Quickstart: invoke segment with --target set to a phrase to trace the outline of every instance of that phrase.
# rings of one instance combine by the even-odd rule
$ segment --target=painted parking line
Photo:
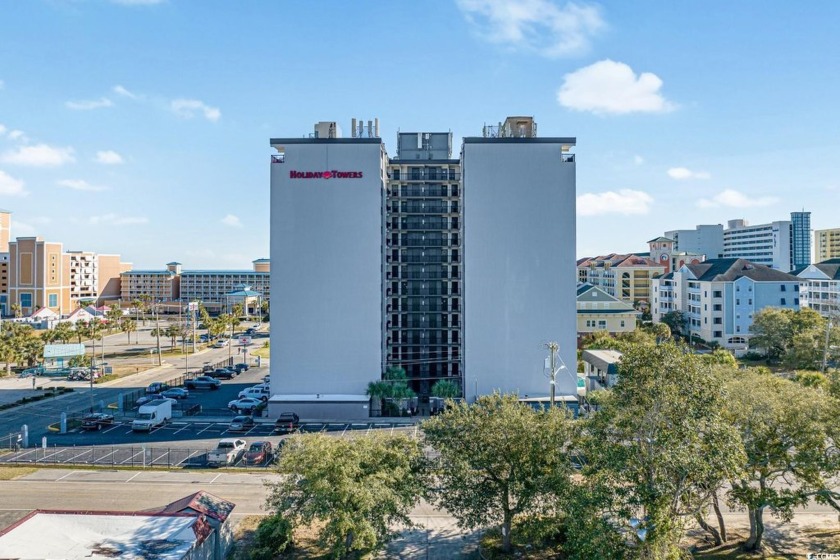
[[[44,461],[50,457],[61,454],[64,450],[62,448],[61,450],[55,451],[55,452],[48,455],[45,453],[43,457],[39,460]],[[36,454],[36,462],[38,461],[37,456]]]
[[[100,462],[117,453],[117,449],[113,449],[111,452],[103,456],[98,458],[93,461],[93,464],[96,464]]]
[[[218,474],[207,484],[213,484],[221,475],[222,474]]]
[[[156,458],[153,458],[151,462],[150,461],[150,465],[154,465],[157,461],[167,456],[171,456],[169,452],[169,451],[163,453]]]
[[[140,451],[131,455],[120,463],[120,464],[124,464],[128,462],[131,462],[132,466],[134,463],[134,459],[139,455],[145,455],[145,449],[141,449]]]
[[[61,481],[62,480],[76,473],[78,471],[70,471],[70,472],[62,476],[55,480],[55,482]]]
[[[198,432],[199,435],[203,433],[208,430],[214,426],[214,424],[209,424],[207,427],[202,430]]]
[[[176,465],[174,466],[179,466],[190,461],[194,456],[199,456],[197,455],[207,453],[204,451],[198,450],[194,450],[196,451],[191,452],[187,457]]]
[[[182,432],[191,428],[191,425],[187,423],[185,423],[184,426],[176,431],[175,434],[178,434]]]
[[[76,455],[71,457],[71,458],[64,461],[65,462],[71,462],[75,460],[76,458],[80,457],[89,453],[92,453],[93,449],[87,449],[84,451]]]
[[[106,434],[114,430],[118,429],[123,426],[120,424],[114,424],[113,426],[105,430],[99,433]]]
[[[13,459],[15,461],[19,461],[23,460],[23,458],[29,455],[34,453],[36,457],[36,461],[37,459],[37,454],[38,448],[34,448],[34,449],[17,454]]]
[[[126,479],[126,483],[128,483],[132,481],[135,478],[141,474],[141,472],[137,472],[127,480]]]

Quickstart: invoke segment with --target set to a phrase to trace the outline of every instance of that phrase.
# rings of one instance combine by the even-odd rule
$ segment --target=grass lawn
[[[311,527],[295,529],[294,538],[295,545],[293,549],[277,557],[277,560],[331,560],[331,556],[317,544],[317,531]],[[235,546],[234,553],[230,556],[231,560],[250,560],[250,551],[253,541],[253,535],[263,516],[247,516],[241,519],[234,529]],[[361,558],[353,557],[357,560],[362,560],[371,557],[367,555]]]
[[[258,356],[263,359],[270,359],[270,347],[267,342],[263,347],[257,349],[250,352],[252,356]]]
[[[0,481],[4,481],[13,480],[26,475],[36,472],[37,469],[33,467],[4,466],[0,468]]]

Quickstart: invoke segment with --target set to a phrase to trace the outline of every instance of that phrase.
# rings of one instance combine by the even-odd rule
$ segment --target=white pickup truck
[[[231,438],[227,438],[219,441],[215,450],[207,454],[207,466],[231,466],[237,463],[244,453],[247,447],[246,440]]]

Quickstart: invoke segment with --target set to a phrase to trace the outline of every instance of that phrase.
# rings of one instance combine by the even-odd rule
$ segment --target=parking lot
[[[149,433],[136,433],[131,430],[130,423],[122,422],[95,432],[78,432],[55,438],[48,438],[46,447],[38,446],[19,450],[0,456],[0,462],[16,464],[44,464],[143,467],[206,467],[206,454],[213,450],[217,441],[224,438],[245,439],[249,444],[258,441],[270,441],[276,449],[288,435],[279,436],[273,433],[274,421],[258,421],[254,427],[246,431],[230,432],[229,421],[198,421],[182,422],[174,421]],[[396,423],[310,423],[301,424],[300,433],[325,432],[335,436],[370,433],[376,431],[400,432],[416,435],[416,426]]]

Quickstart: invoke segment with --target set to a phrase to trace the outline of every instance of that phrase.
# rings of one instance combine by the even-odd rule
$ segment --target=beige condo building
[[[9,243],[8,287],[8,312],[12,312],[12,306],[19,306],[19,313],[23,316],[27,316],[38,309],[46,307],[59,314],[71,311],[69,271],[69,262],[63,258],[63,247],[61,243],[44,241],[39,237],[20,237]]]
[[[832,228],[834,229],[814,230],[815,244],[815,262],[818,263],[831,259],[840,258],[840,228]]]

